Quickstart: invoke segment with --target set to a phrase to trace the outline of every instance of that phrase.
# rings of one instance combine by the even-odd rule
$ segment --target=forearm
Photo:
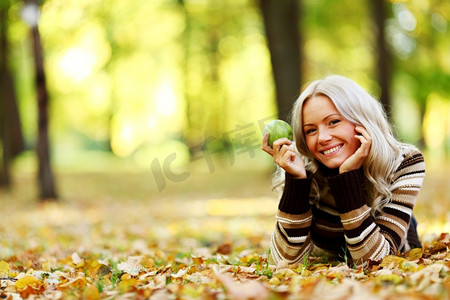
[[[403,164],[408,166],[397,172],[392,187],[392,196],[389,202],[383,206],[381,212],[374,218],[371,213],[371,208],[367,205],[366,196],[363,190],[363,175],[361,170],[348,172],[329,179],[330,185],[342,223],[348,248],[353,260],[358,264],[363,264],[367,259],[378,260],[389,254],[396,254],[405,244],[409,225],[416,198],[422,184],[424,172],[416,170],[423,168],[415,164],[408,165],[408,159]]]
[[[348,250],[354,262],[359,265],[367,261],[367,259],[376,260],[381,258],[390,253],[393,248],[391,244],[385,238],[371,213],[371,209],[366,203],[366,195],[363,188],[364,183],[362,170],[355,170],[330,178],[328,180],[344,230]]]
[[[303,179],[294,179],[287,174],[286,177],[284,192],[280,200],[279,208],[276,217],[276,227],[272,235],[271,242],[271,252],[274,262],[278,263],[281,259],[291,263],[299,262],[305,255],[308,255],[312,247],[311,239],[309,235],[312,219],[312,214],[311,207],[309,203],[309,193],[311,185],[311,178]]]

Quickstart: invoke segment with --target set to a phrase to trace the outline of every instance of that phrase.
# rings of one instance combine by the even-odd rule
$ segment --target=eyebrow
[[[332,114],[325,116],[322,120],[322,121],[327,119],[332,116],[337,115],[337,116],[341,116],[340,114],[336,113],[332,113]],[[314,124],[307,123],[309,124],[304,124],[303,127],[310,126],[314,126]]]

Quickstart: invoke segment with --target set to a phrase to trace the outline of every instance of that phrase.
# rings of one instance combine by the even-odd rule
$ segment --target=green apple
[[[289,140],[293,140],[293,132],[291,127],[289,124],[282,120],[276,119],[278,120],[273,120],[268,123],[267,124],[264,129],[263,135],[267,132],[269,133],[268,144],[272,147],[273,147],[273,143],[277,140],[281,138],[288,138]]]

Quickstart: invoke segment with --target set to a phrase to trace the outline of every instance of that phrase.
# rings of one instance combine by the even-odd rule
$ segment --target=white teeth
[[[328,150],[322,152],[326,155],[330,154],[340,149],[342,146],[338,146],[334,147]]]

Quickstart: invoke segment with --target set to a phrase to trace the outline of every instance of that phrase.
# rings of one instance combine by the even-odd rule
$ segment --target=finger
[[[274,155],[281,157],[281,158],[285,156],[288,151],[292,151],[293,149],[291,146],[291,144],[285,143],[280,144],[279,146],[274,143]]]
[[[367,140],[364,136],[360,135],[356,135],[355,137],[359,140],[361,144],[357,151],[355,152],[357,153],[364,156],[365,157],[367,156],[371,147],[371,141]]]
[[[274,141],[273,145],[273,149],[276,151],[280,151],[283,146],[285,145],[290,146],[292,143],[292,141],[286,138],[281,138],[275,141]]]
[[[287,147],[284,147],[285,151],[280,155],[280,159],[279,160],[280,166],[285,167],[291,165],[291,164],[295,159],[296,155],[294,151]]]
[[[267,132],[265,133],[264,133],[262,141],[262,145],[265,146],[263,145],[268,145],[268,141],[269,133]]]
[[[366,129],[360,126],[356,126],[355,129],[355,131],[358,133],[354,136],[359,139],[361,143],[371,143],[371,138],[369,134]]]
[[[364,127],[360,126],[356,126],[355,128],[355,132],[356,131],[358,136],[362,136],[366,138],[367,141],[371,140],[371,138],[368,132]]]
[[[269,133],[266,132],[263,136],[263,138],[261,144],[261,149],[267,153],[273,156],[273,148],[268,145],[268,141]]]

